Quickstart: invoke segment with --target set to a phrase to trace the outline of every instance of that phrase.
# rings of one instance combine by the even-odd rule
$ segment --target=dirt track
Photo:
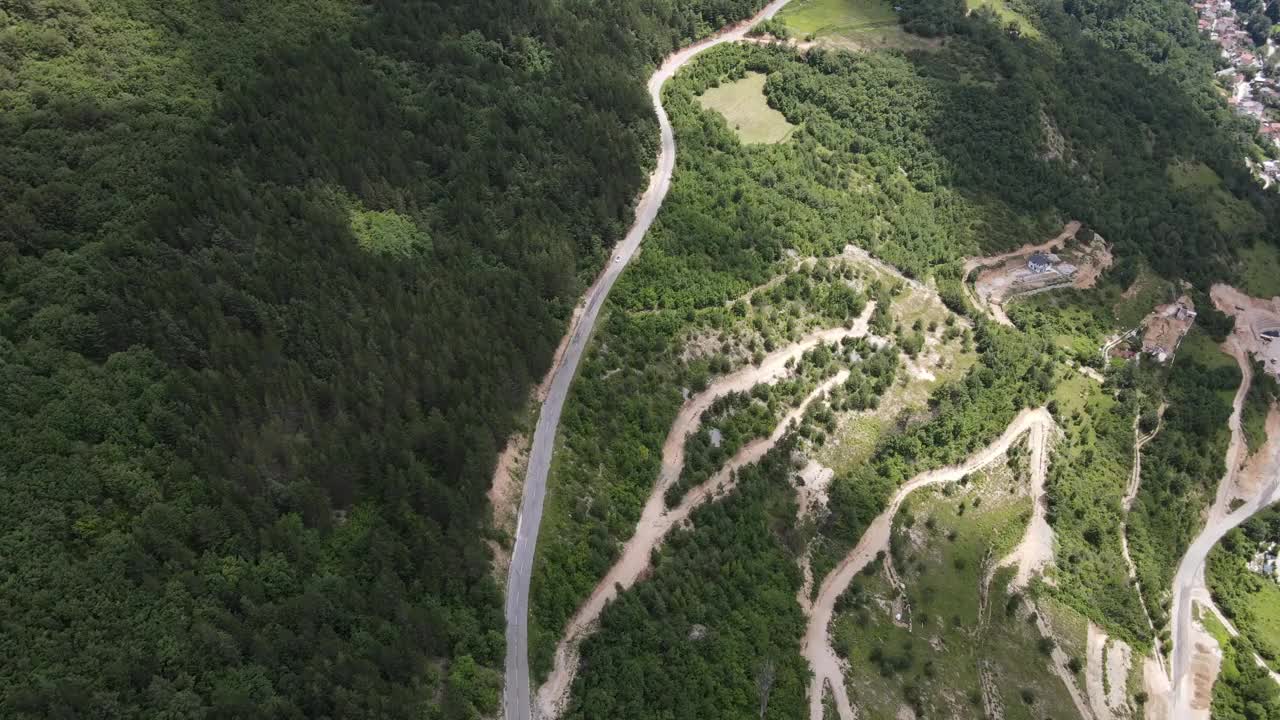
[[[822,698],[825,687],[831,687],[840,720],[853,720],[855,716],[843,679],[843,665],[830,643],[828,633],[836,601],[859,571],[881,551],[887,550],[893,518],[905,498],[918,489],[932,485],[953,482],[993,461],[1005,452],[1025,432],[1038,430],[1031,438],[1043,442],[1046,430],[1055,426],[1047,410],[1023,410],[996,441],[975,453],[963,463],[928,471],[916,476],[899,488],[884,511],[874,519],[853,549],[822,582],[817,598],[808,610],[809,618],[802,649],[814,675],[809,689],[810,720],[823,720]]]
[[[1018,588],[1026,587],[1034,574],[1039,572],[1053,560],[1053,532],[1046,519],[1047,506],[1044,495],[1044,485],[1047,474],[1048,457],[1046,452],[1047,428],[1045,424],[1034,424],[1029,431],[1030,466],[1031,474],[1029,491],[1032,503],[1032,516],[1022,539],[1012,552],[1000,562],[999,566],[1016,565],[1017,570],[1011,585]]]
[[[646,503],[634,534],[626,544],[620,557],[569,622],[556,650],[553,671],[538,692],[537,703],[540,718],[547,720],[557,717],[564,708],[578,665],[578,648],[582,640],[592,632],[607,603],[616,597],[619,587],[625,590],[633,585],[649,567],[653,549],[700,505],[732,487],[735,470],[759,461],[783,436],[793,421],[800,419],[808,407],[848,377],[848,371],[842,371],[819,386],[796,408],[783,417],[769,437],[755,440],[745,445],[717,472],[703,484],[689,491],[677,507],[667,511],[664,492],[678,480],[682,469],[687,438],[699,428],[703,412],[718,398],[733,392],[746,392],[757,385],[776,383],[788,374],[788,364],[822,342],[837,342],[847,337],[865,337],[874,303],[869,303],[862,316],[849,328],[836,328],[816,332],[797,343],[772,353],[759,366],[748,366],[715,381],[708,389],[689,399],[682,407],[664,443],[660,475]]]
[[[1144,436],[1139,434],[1138,419],[1134,420],[1134,433],[1135,439],[1133,449],[1134,460],[1128,485],[1122,501],[1124,525],[1121,529],[1120,536],[1122,555],[1126,563],[1129,577],[1136,591],[1153,640],[1153,658],[1161,673],[1167,676],[1160,639],[1150,615],[1136,573],[1136,566],[1133,562],[1127,540],[1127,521],[1129,512],[1141,486],[1141,452],[1143,447],[1157,436],[1163,427],[1163,417],[1168,405],[1162,402],[1157,411],[1158,422],[1156,428],[1150,433]]]

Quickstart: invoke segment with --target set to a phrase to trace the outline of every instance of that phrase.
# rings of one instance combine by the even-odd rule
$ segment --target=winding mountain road
[[[661,87],[681,67],[698,54],[718,44],[740,40],[753,25],[773,17],[789,0],[773,0],[753,17],[672,54],[650,78],[648,88],[660,126],[660,153],[648,187],[637,204],[635,222],[613,253],[615,260],[609,263],[587,292],[571,323],[563,352],[552,372],[533,438],[517,523],[516,535],[508,575],[506,610],[506,637],[507,647],[503,701],[506,720],[531,720],[531,703],[527,633],[528,597],[534,556],[545,496],[546,482],[561,414],[568,391],[603,304],[614,283],[636,252],[645,234],[653,222],[669,188],[674,167],[676,150],[673,130],[661,101]]]

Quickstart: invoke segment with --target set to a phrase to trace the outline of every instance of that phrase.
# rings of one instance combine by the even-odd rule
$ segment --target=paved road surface
[[[1242,405],[1252,379],[1252,367],[1243,350],[1233,344],[1234,338],[1227,342],[1244,375],[1233,403],[1233,411],[1229,421],[1232,437],[1226,458],[1228,466],[1225,476],[1220,482],[1217,495],[1204,528],[1191,544],[1180,562],[1173,584],[1172,621],[1172,690],[1171,715],[1174,720],[1185,720],[1209,716],[1207,710],[1195,710],[1191,706],[1195,690],[1191,672],[1191,656],[1193,652],[1192,602],[1196,589],[1204,586],[1204,568],[1207,555],[1225,534],[1277,499],[1277,492],[1280,488],[1280,477],[1271,478],[1255,495],[1233,512],[1227,512],[1236,484],[1235,477],[1241,462],[1244,448],[1241,426]]]
[[[504,710],[506,720],[530,720],[531,702],[527,639],[528,594],[536,541],[543,509],[546,481],[561,413],[568,390],[603,303],[615,281],[635,253],[656,215],[668,190],[675,163],[675,144],[673,131],[660,99],[662,85],[683,65],[700,52],[720,43],[740,40],[751,26],[774,15],[788,0],[773,0],[755,17],[672,54],[649,80],[648,87],[659,122],[661,145],[657,166],[650,178],[650,184],[637,205],[635,222],[622,242],[618,245],[603,272],[586,293],[584,304],[569,327],[570,339],[559,366],[555,368],[533,437],[508,578],[506,613],[507,656],[505,665]]]

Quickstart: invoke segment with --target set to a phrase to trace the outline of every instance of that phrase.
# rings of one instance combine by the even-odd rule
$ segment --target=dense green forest
[[[496,712],[503,623],[488,550],[486,490],[498,446],[518,427],[531,384],[544,373],[575,299],[625,227],[656,150],[656,122],[642,81],[664,53],[760,7],[762,0],[439,2],[332,0],[18,0],[0,3],[0,465],[3,483],[0,714],[9,717],[473,717]],[[1212,87],[1213,55],[1184,3],[1106,0],[1026,3],[1042,38],[1016,38],[988,14],[938,0],[902,0],[909,29],[952,36],[939,52],[855,54],[753,47],[719,47],[665,89],[681,150],[676,180],[640,257],[619,283],[566,411],[534,586],[534,662],[543,666],[558,630],[633,527],[683,388],[693,388],[815,328],[849,323],[874,283],[824,262],[793,263],[786,252],[826,258],[852,243],[936,285],[958,310],[959,258],[1040,238],[1072,217],[1098,229],[1125,264],[1140,256],[1158,273],[1203,283],[1228,274],[1233,253],[1280,224],[1280,209],[1252,183],[1240,159],[1255,128],[1227,111]],[[777,529],[793,502],[767,462],[730,508],[706,508],[705,523],[669,546],[670,570],[610,611],[657,616],[674,592],[767,616],[763,639],[733,624],[713,646],[735,705],[754,715],[748,679],[768,662],[779,678],[769,713],[792,717],[800,678],[795,656],[794,564],[778,536],[755,532],[733,577],[750,586],[740,597],[717,597],[704,553],[753,528]],[[930,417],[888,438],[865,469],[835,484],[826,568],[898,479],[986,442],[1020,407],[1045,400],[1053,373],[1045,342],[979,324],[974,336],[983,362],[932,400]],[[1192,515],[1184,496],[1218,476],[1226,372],[1190,362],[1174,365],[1165,445],[1154,443],[1134,544],[1177,547]],[[800,129],[783,145],[747,147],[694,96],[750,70],[766,73],[769,101]],[[1246,211],[1229,216],[1175,170],[1203,165]],[[591,653],[653,652],[670,627],[624,645],[588,644]],[[674,686],[650,685],[619,702],[618,714],[633,713]],[[693,658],[663,676],[698,691],[702,666]],[[1168,562],[1151,549],[1143,587],[1165,587]],[[756,301],[745,294],[785,270],[798,276]],[[618,698],[613,679],[588,670],[580,681]],[[607,623],[601,637],[629,637],[647,624]],[[1061,157],[1045,153],[1047,127],[1065,139]],[[712,352],[684,355],[689,339],[711,339]],[[894,334],[904,350],[923,339],[918,329]]]
[[[1121,533],[1125,532],[1125,511],[1123,502],[1135,458],[1133,452],[1137,422],[1145,401],[1150,402],[1137,388],[1136,365],[1128,365],[1104,386],[1070,368],[1055,392],[1052,407],[1064,439],[1055,447],[1046,484],[1047,518],[1055,537],[1055,585],[1052,594],[1117,637],[1140,648],[1150,644],[1150,632],[1136,591],[1130,583],[1126,564],[1116,560],[1122,557]]]
[[[656,122],[642,83],[649,67],[671,49],[756,9],[757,0],[459,2],[25,0],[0,4],[0,397],[4,635],[0,674],[0,714],[9,717],[468,717],[495,711],[503,644],[499,593],[491,576],[484,495],[498,446],[512,430],[532,382],[544,372],[575,297],[621,232],[656,149]]]
[[[1227,719],[1274,720],[1280,717],[1280,691],[1266,669],[1257,665],[1255,657],[1261,657],[1273,670],[1280,665],[1280,588],[1274,576],[1266,576],[1249,566],[1264,552],[1274,559],[1276,542],[1280,542],[1280,510],[1273,507],[1256,515],[1243,525],[1229,532],[1210,553],[1206,567],[1206,578],[1215,603],[1241,633],[1226,643],[1220,674],[1213,690],[1213,717]]]
[[[1211,710],[1214,720],[1275,720],[1280,717],[1280,693],[1273,678],[1253,661],[1254,648],[1245,636],[1237,636],[1229,641],[1226,645],[1218,679],[1214,686]]]
[[[797,652],[805,621],[795,598],[801,582],[797,560],[796,507],[790,480],[792,439],[780,443],[758,463],[741,470],[736,490],[726,499],[700,507],[692,517],[693,529],[674,533],[656,553],[651,576],[604,610],[599,632],[587,639],[582,649],[583,667],[576,680],[567,718],[766,718],[791,719],[805,716],[808,669]]]

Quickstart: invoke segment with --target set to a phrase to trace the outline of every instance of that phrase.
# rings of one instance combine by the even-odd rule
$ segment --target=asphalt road
[[[531,720],[531,692],[528,665],[527,624],[529,588],[536,543],[544,502],[547,477],[563,405],[583,352],[594,328],[601,307],[616,279],[634,255],[657,213],[669,188],[676,152],[673,130],[661,102],[661,86],[683,65],[699,53],[719,43],[740,40],[752,26],[773,16],[789,0],[774,0],[753,18],[723,30],[718,34],[673,53],[651,77],[648,86],[660,127],[660,154],[648,188],[637,205],[635,222],[596,281],[587,291],[582,308],[570,326],[570,341],[553,376],[540,412],[532,442],[507,583],[506,626],[507,650],[503,701],[506,720]]]
[[[1280,486],[1280,477],[1273,478],[1257,493],[1233,512],[1227,512],[1244,446],[1241,425],[1241,413],[1244,399],[1252,380],[1252,366],[1238,347],[1233,353],[1242,371],[1243,377],[1233,402],[1233,411],[1229,421],[1232,437],[1227,454],[1228,470],[1219,485],[1219,490],[1205,527],[1189,546],[1180,563],[1173,582],[1172,621],[1172,690],[1171,715],[1174,720],[1183,720],[1207,715],[1192,710],[1191,702],[1194,691],[1190,660],[1192,652],[1192,596],[1197,587],[1204,587],[1204,568],[1207,555],[1224,535],[1276,500]]]

